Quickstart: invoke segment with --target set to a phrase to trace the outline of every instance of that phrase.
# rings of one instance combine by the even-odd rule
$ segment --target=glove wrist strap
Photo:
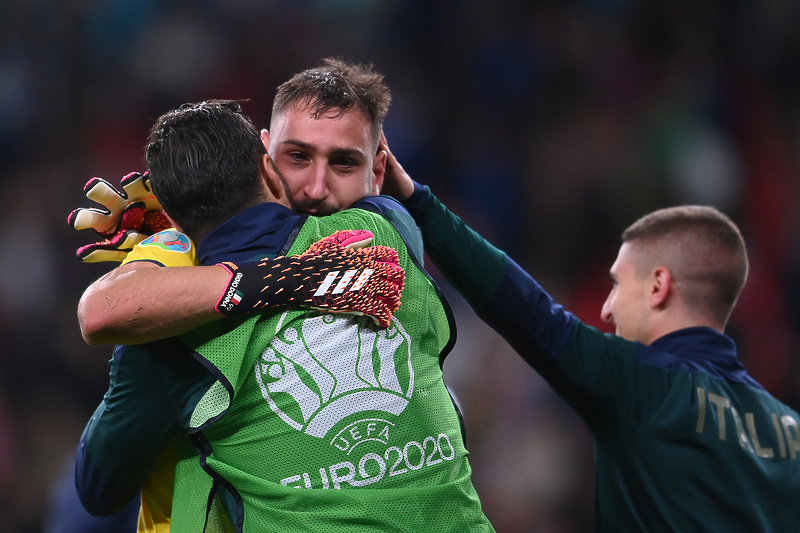
[[[217,264],[227,270],[231,275],[230,279],[215,307],[217,311],[226,316],[232,316],[267,307],[271,307],[287,303],[291,298],[298,282],[299,260],[295,257],[278,257],[272,260],[238,263],[226,262]]]

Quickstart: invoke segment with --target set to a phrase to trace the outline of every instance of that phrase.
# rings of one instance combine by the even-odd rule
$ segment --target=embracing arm
[[[379,147],[387,153],[386,171],[383,191],[401,200],[417,223],[422,233],[426,252],[448,280],[462,295],[481,319],[501,334],[530,365],[537,366],[539,361],[555,358],[575,330],[575,319],[550,297],[536,281],[502,251],[498,249],[467,225],[432,194],[428,188],[413,181],[391,153],[384,136]]]
[[[191,350],[175,338],[138,346],[117,346],[111,359],[109,388],[84,431],[80,441],[75,464],[75,484],[79,498],[88,512],[97,516],[115,514],[131,500],[147,481],[153,482],[154,468],[159,462],[170,457],[170,447],[177,436],[184,435],[195,406],[216,380],[191,354]],[[164,482],[169,478],[168,469],[154,473],[163,476]]]
[[[154,263],[142,261],[128,263],[101,278],[89,287],[80,300],[78,314],[82,333],[87,343],[139,344],[180,334],[224,316],[231,316],[283,305],[366,315],[381,327],[387,327],[400,304],[404,275],[394,251],[381,247],[362,248],[372,241],[372,232],[361,230],[340,231],[317,242],[303,254],[239,263],[225,262],[215,266],[163,268]],[[362,270],[367,274],[361,278],[357,289],[338,291],[329,288],[332,279],[340,272]]]
[[[413,181],[391,152],[383,133],[378,148],[387,154],[385,177],[381,193],[393,196],[404,204],[422,232],[426,252],[445,276],[477,312],[483,307],[496,292],[509,261],[505,253],[492,245],[449,210],[425,187]]]
[[[95,281],[82,295],[78,308],[78,317],[82,334],[88,344],[112,343],[117,344],[138,344],[179,334],[222,317],[215,307],[230,279],[230,274],[225,268],[218,266],[196,267],[175,267],[165,268],[149,262],[133,262],[121,266]]]
[[[80,501],[90,514],[98,516],[114,514],[127,505],[142,487],[158,458],[172,440],[181,433],[187,419],[197,400],[214,382],[213,376],[191,357],[187,348],[176,340],[170,339],[140,346],[116,346],[110,364],[110,381],[109,388],[85,429],[78,448],[75,466],[75,485]]]
[[[479,317],[496,331],[580,414],[595,431],[608,432],[622,424],[629,428],[639,420],[640,407],[647,404],[648,392],[663,384],[665,372],[649,372],[649,366],[638,364],[640,345],[585,325],[554,300],[535,279],[504,253],[492,245],[454,214],[425,187],[413,181],[392,156],[383,138],[382,148],[387,154],[384,190],[402,201],[421,229],[426,253],[471,306]],[[640,401],[630,401],[638,394]]]

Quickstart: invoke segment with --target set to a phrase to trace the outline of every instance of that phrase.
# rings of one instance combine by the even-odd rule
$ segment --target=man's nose
[[[314,164],[309,168],[310,174],[305,189],[306,195],[311,199],[319,201],[326,199],[329,193],[328,182],[328,169],[327,165],[321,164]]]

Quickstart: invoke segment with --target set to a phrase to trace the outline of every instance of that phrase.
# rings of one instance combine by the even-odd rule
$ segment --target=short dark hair
[[[708,206],[679,206],[657,210],[642,217],[625,230],[622,235],[623,243],[634,241],[642,245],[650,261],[662,261],[671,272],[676,282],[685,286],[684,300],[689,307],[725,325],[747,278],[748,264],[745,242],[738,227],[730,218],[715,208]]]
[[[159,117],[150,131],[145,157],[153,190],[166,212],[189,237],[196,240],[238,212],[261,201],[263,194],[260,161],[266,151],[260,139],[259,133],[249,117],[243,114],[239,101],[223,100],[211,100],[193,104],[185,104]]]
[[[365,113],[370,121],[373,140],[377,146],[385,117],[388,112],[391,100],[390,90],[383,82],[384,75],[374,71],[373,64],[364,65],[351,63],[337,58],[325,58],[319,67],[306,70],[296,74],[289,80],[278,87],[273,103],[272,114],[273,119],[293,107],[303,109],[308,108],[314,118],[333,112],[338,116],[353,108],[357,109]]]

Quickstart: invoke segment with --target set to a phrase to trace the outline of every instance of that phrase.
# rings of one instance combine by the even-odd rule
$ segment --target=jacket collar
[[[702,371],[717,379],[739,383],[763,389],[747,372],[744,366],[738,358],[735,343],[731,338],[708,327],[691,327],[675,331],[661,337],[639,352],[642,362],[666,368],[684,368],[691,371]]]
[[[306,218],[294,214],[289,208],[277,203],[267,202],[250,207],[238,213],[215,228],[198,244],[198,259],[201,265],[215,264],[224,261],[252,261],[274,256],[284,252],[285,246],[292,236],[294,229]]]

